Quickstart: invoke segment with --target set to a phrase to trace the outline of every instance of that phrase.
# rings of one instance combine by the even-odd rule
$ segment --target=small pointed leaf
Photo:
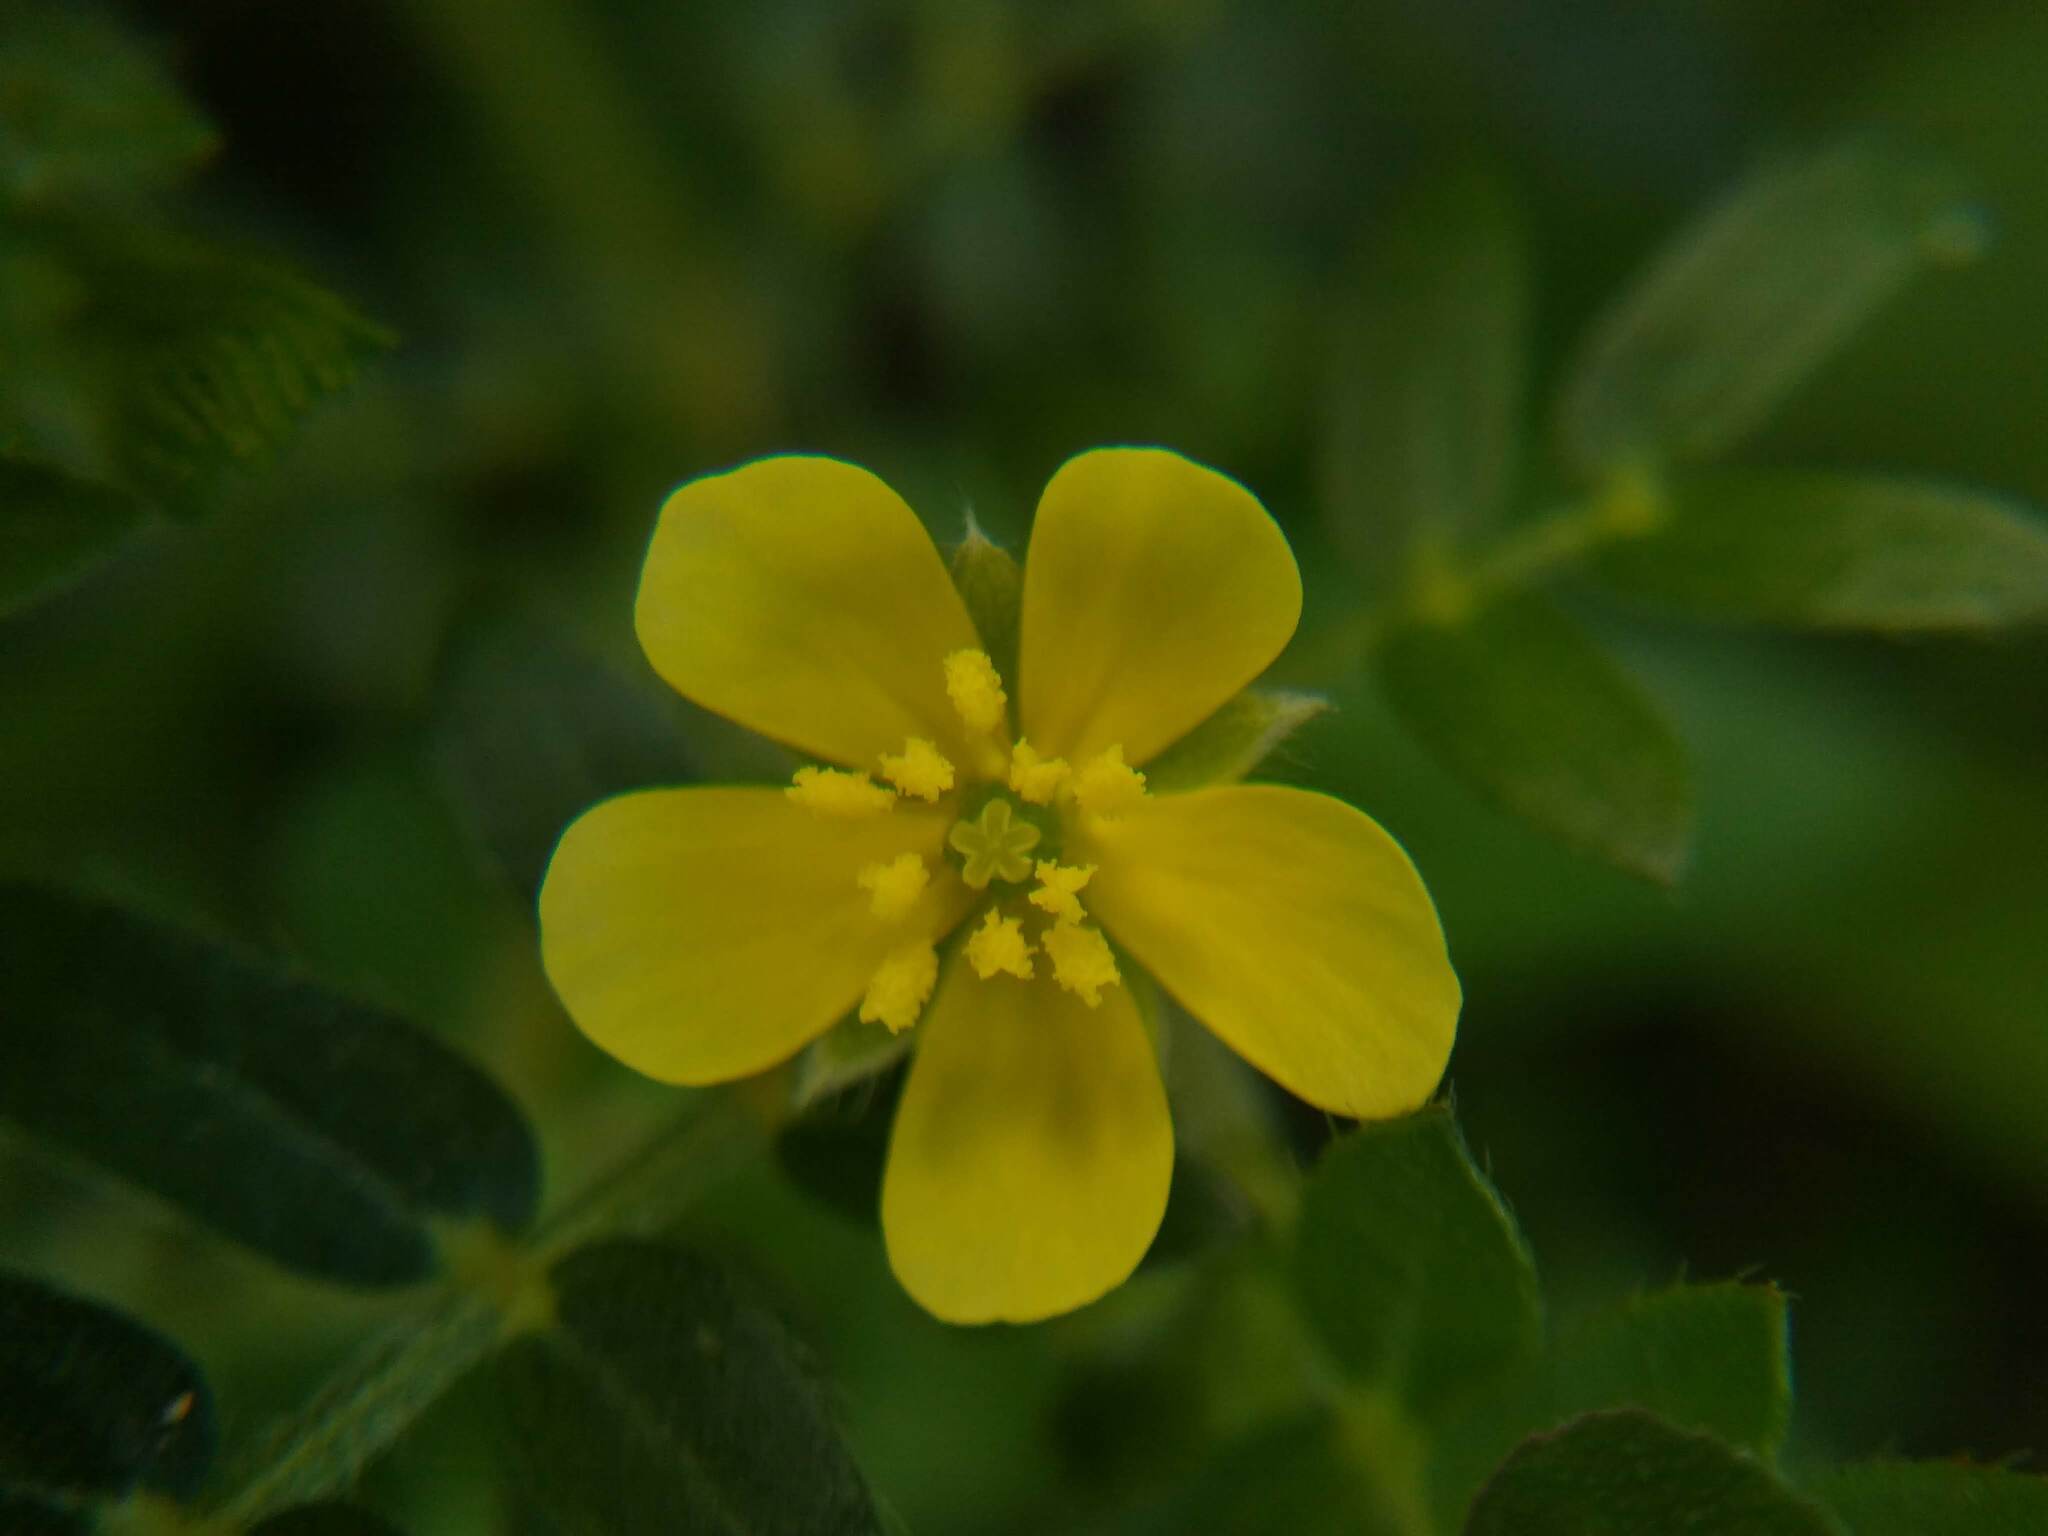
[[[538,1194],[537,1151],[524,1117],[487,1077],[406,1021],[281,973],[250,954],[75,896],[25,884],[0,889],[0,1113],[181,1206],[202,1222],[288,1266],[358,1285],[399,1284],[429,1274],[437,1258],[430,1228],[438,1219],[483,1217],[509,1230],[530,1219]]]
[[[1561,388],[1557,422],[1564,455],[1581,471],[1596,476],[1640,460],[1705,460],[1735,445],[1875,310],[1927,263],[1970,255],[1983,238],[1974,214],[1947,172],[1876,142],[1858,140],[1781,164],[1754,177],[1676,237],[1637,282],[1595,325]]]
[[[141,503],[123,491],[82,480],[58,468],[31,460],[0,457],[0,616],[61,589],[110,555],[138,528],[145,514]]]
[[[142,1487],[182,1497],[194,1492],[212,1461],[216,1435],[211,1395],[196,1366],[175,1346],[141,1325],[100,1304],[64,1294],[26,1277],[0,1272],[0,1480],[17,1481],[57,1491],[121,1495]]]
[[[1323,495],[1332,535],[1365,574],[1399,578],[1404,556],[1418,541],[1452,543],[1468,539],[1496,521],[1508,503],[1523,427],[1527,292],[1526,252],[1512,205],[1497,181],[1474,167],[1432,174],[1374,230],[1348,313],[1338,328]]]
[[[2048,620],[2048,519],[1982,492],[1909,480],[1824,473],[1730,470],[1675,477],[1665,493],[1659,522],[1646,534],[1605,545],[1592,564],[1595,576],[1618,593],[1701,619],[1819,628],[1904,632],[1987,629]]]
[[[1808,1491],[1840,1516],[1855,1536],[2037,1536],[2048,1529],[2048,1478],[2007,1469],[1948,1462],[1879,1461],[1835,1467],[1809,1480]]]
[[[674,1529],[728,1536],[868,1536],[883,1530],[875,1504],[836,1427],[827,1391],[789,1330],[734,1275],[704,1255],[683,1249],[635,1242],[610,1242],[579,1250],[555,1267],[557,1327],[516,1340],[499,1363],[524,1497],[566,1529],[597,1536]]]
[[[1567,616],[1538,595],[1508,595],[1446,622],[1414,622],[1391,634],[1378,656],[1378,678],[1392,710],[1440,762],[1484,796],[1564,842],[1644,878],[1670,884],[1682,866],[1689,836],[1692,803],[1683,748],[1633,681]]]
[[[1498,1194],[1474,1166],[1448,1109],[1433,1108],[1399,1120],[1366,1125],[1332,1144],[1304,1190],[1294,1273],[1307,1313],[1340,1363],[1358,1378],[1385,1387],[1425,1415],[1462,1387],[1532,1356],[1541,1338],[1541,1299],[1532,1260]]]
[[[1507,1458],[1475,1500],[1464,1536],[1787,1536],[1844,1536],[1840,1526],[1819,1506],[1792,1491],[1755,1458],[1707,1435],[1681,1430],[1648,1413],[1633,1409],[1588,1414],[1555,1431],[1530,1437]]]
[[[1144,767],[1148,789],[1154,793],[1172,793],[1214,784],[1238,782],[1259,769],[1299,728],[1328,709],[1328,701],[1316,695],[1288,691],[1247,689]]]

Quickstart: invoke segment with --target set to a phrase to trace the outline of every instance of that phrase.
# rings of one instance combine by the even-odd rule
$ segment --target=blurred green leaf
[[[1251,774],[1299,728],[1328,708],[1327,701],[1317,695],[1286,691],[1246,689],[1144,767],[1148,788],[1154,793],[1171,793],[1218,783],[1235,782]]]
[[[1582,473],[1597,475],[1642,459],[1702,460],[1733,447],[1923,264],[1973,254],[1983,234],[1953,179],[1939,168],[1878,142],[1859,140],[1785,162],[1755,175],[1675,238],[1628,291],[1597,320],[1559,389],[1558,430],[1565,457]]]
[[[1541,1338],[1541,1300],[1532,1260],[1500,1197],[1475,1167],[1448,1109],[1433,1108],[1400,1120],[1367,1125],[1333,1143],[1303,1190],[1295,1276],[1308,1315],[1338,1360],[1355,1376],[1391,1389],[1401,1400],[1426,1414],[1458,1389],[1534,1354]]]
[[[248,954],[113,908],[31,885],[3,885],[0,899],[0,1113],[180,1205],[196,1218],[287,1266],[357,1285],[400,1284],[429,1274],[436,1260],[431,1225],[446,1217],[484,1217],[507,1229],[525,1224],[538,1201],[537,1151],[526,1121],[493,1082],[428,1036],[398,1018],[281,973]]]
[[[2048,1478],[2000,1468],[1954,1463],[1879,1461],[1830,1468],[1807,1480],[1807,1491],[1837,1513],[1855,1536],[2037,1536],[2048,1529]]]
[[[59,1491],[123,1495],[140,1486],[182,1497],[194,1492],[212,1461],[216,1436],[211,1394],[197,1367],[180,1350],[151,1330],[100,1304],[61,1293],[26,1277],[0,1272],[0,1477]]]
[[[1433,1499],[1442,1524],[1453,1525],[1494,1465],[1521,1439],[1591,1411],[1633,1408],[1651,1412],[1683,1429],[1701,1431],[1764,1456],[1776,1453],[1790,1417],[1791,1394],[1785,1301],[1774,1288],[1731,1284],[1674,1287],[1607,1308],[1553,1340],[1546,1354],[1465,1398],[1439,1428],[1430,1469]]]
[[[568,646],[542,626],[512,618],[490,617],[464,625],[451,644],[440,678],[430,746],[443,787],[478,848],[525,899],[535,896],[557,841],[572,818],[598,801],[625,791],[697,778],[667,691],[629,678]]]
[[[1841,1536],[1840,1528],[1825,1511],[1787,1488],[1754,1458],[1709,1436],[1681,1430],[1639,1409],[1588,1414],[1553,1432],[1530,1437],[1501,1465],[1473,1505],[1464,1536],[1782,1536]]]
[[[58,589],[113,553],[137,528],[145,516],[142,505],[123,491],[82,480],[50,465],[22,459],[0,458],[0,616]]]
[[[216,478],[230,466],[252,467],[279,447],[313,405],[353,384],[363,363],[392,346],[395,338],[330,292],[276,265],[194,242],[138,231],[71,224],[46,232],[62,262],[81,284],[87,298],[64,331],[45,345],[74,350],[95,370],[116,479],[171,511],[194,511]]]
[[[579,1250],[554,1268],[557,1326],[513,1342],[500,1364],[507,1408],[517,1441],[522,1496],[572,1531],[629,1535],[656,1530],[730,1532],[737,1536],[853,1536],[882,1530],[873,1501],[837,1430],[826,1388],[786,1327],[727,1270],[695,1251],[634,1242],[611,1242]]]
[[[398,1536],[396,1528],[359,1507],[337,1501],[324,1501],[300,1506],[272,1516],[249,1528],[244,1536]]]
[[[92,1527],[82,1515],[61,1506],[21,1493],[0,1489],[0,1530],[11,1536],[86,1536]]]
[[[1462,542],[1495,522],[1508,505],[1522,436],[1527,314],[1527,262],[1518,218],[1502,185],[1473,167],[1432,173],[1376,227],[1337,337],[1331,386],[1323,489],[1327,522],[1362,572],[1398,580],[1406,574],[1404,559],[1417,542]]]
[[[1683,748],[1639,688],[1577,624],[1540,595],[1507,595],[1445,622],[1414,621],[1391,634],[1377,656],[1378,682],[1397,716],[1444,766],[1482,794],[1562,841],[1633,874],[1669,884],[1683,865],[1690,831],[1691,797]]]
[[[1891,631],[1972,630],[2048,619],[2048,524],[2001,498],[1971,490],[1912,481],[1819,472],[1727,470],[1675,477],[1663,498],[1661,521],[1646,534],[1602,545],[1592,568],[1604,583],[1624,594],[1701,618],[1827,628]]]
[[[1248,1232],[1257,1218],[1245,1192],[1222,1172],[1200,1158],[1182,1151],[1175,1157],[1167,1205],[1155,1237],[1142,1262],[1144,1266],[1168,1265],[1197,1257]]]
[[[970,515],[967,534],[950,555],[950,571],[985,648],[1000,676],[1015,681],[1022,596],[1022,570],[1014,557],[983,534]]]
[[[43,203],[76,196],[136,190],[185,171],[215,147],[216,137],[153,56],[111,20],[85,5],[6,0],[0,4],[0,193],[22,201]]]

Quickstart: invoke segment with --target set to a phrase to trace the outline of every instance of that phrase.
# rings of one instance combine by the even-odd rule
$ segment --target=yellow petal
[[[928,739],[949,759],[962,760],[960,723],[946,695],[945,656],[981,644],[934,544],[910,508],[878,478],[853,465],[818,457],[766,458],[684,484],[667,499],[645,563],[634,616],[641,643],[657,672],[690,699],[753,729],[827,760],[864,770],[914,736]]]
[[[1365,1118],[1397,1115],[1420,1106],[1437,1087],[1451,1049],[1461,997],[1437,916],[1419,876],[1398,843],[1362,812],[1327,796],[1281,786],[1239,785],[1152,798],[1119,820],[1094,828],[1089,907],[1111,935],[1185,1007],[1241,1055],[1296,1096],[1334,1113]]]
[[[597,804],[570,826],[554,853],[539,899],[543,963],[574,1023],[597,1045],[635,1070],[664,1081],[696,1085],[747,1077],[787,1059],[858,1003],[876,969],[911,936],[937,937],[963,914],[968,897],[957,877],[936,876],[905,914],[888,923],[875,918],[860,872],[910,852],[939,867],[946,821],[938,815],[906,807],[863,821],[821,818],[772,788],[695,788],[632,793]]]
[[[1079,764],[1121,744],[1128,762],[1140,766],[1215,711],[1267,667],[1291,636],[1301,609],[1301,579],[1284,536],[1254,496],[1232,480],[1166,450],[1102,449],[1070,459],[1053,477],[1039,503],[1025,565],[1018,688],[1023,732],[1041,752]]]
[[[1174,1155],[1167,1105],[1151,1046],[1126,989],[1111,990],[1093,1010],[1046,979],[980,981],[956,956],[931,1007],[894,1126],[883,1187],[882,1222],[892,1268],[908,1292],[931,1313],[950,1322],[1035,1321],[1093,1301],[1128,1277],[1148,1248],[1164,1211]]]

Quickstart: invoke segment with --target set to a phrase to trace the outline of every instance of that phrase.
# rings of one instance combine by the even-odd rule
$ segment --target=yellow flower
[[[1174,1144],[1154,1048],[1122,973],[1135,965],[1254,1066],[1309,1103],[1347,1117],[1398,1115],[1428,1099],[1449,1056],[1460,998],[1434,909],[1408,858],[1376,823],[1339,800],[1291,787],[1229,784],[1155,795],[1144,768],[1257,677],[1290,638],[1300,612],[1300,577],[1283,535],[1254,497],[1231,480],[1164,450],[1104,449],[1069,460],[1043,492],[1024,565],[1016,676],[1001,677],[937,551],[910,508],[873,475],[829,458],[773,457],[683,485],[663,507],[635,607],[639,638],[658,672],[692,700],[819,760],[787,787],[647,790],[599,803],[563,835],[540,897],[544,965],[572,1017],[595,1043],[644,1074],[679,1084],[721,1083],[778,1065],[849,1015],[919,1032],[888,1155],[881,1219],[894,1273],[924,1307],[948,1321],[1036,1320],[1088,1303],[1126,1279],[1149,1246],[1166,1204]]]

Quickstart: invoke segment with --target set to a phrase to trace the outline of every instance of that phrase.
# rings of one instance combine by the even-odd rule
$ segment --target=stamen
[[[955,784],[955,769],[930,740],[912,737],[907,739],[903,752],[898,755],[883,754],[879,759],[881,776],[895,786],[901,794],[934,802]]]
[[[1025,740],[1019,739],[1014,746],[1008,773],[1008,787],[1027,802],[1039,805],[1049,805],[1067,782],[1071,771],[1066,761],[1060,758],[1045,758]]]
[[[1085,765],[1076,775],[1073,786],[1075,798],[1086,812],[1098,815],[1115,815],[1133,808],[1146,797],[1145,775],[1125,764],[1122,745],[1114,745]]]
[[[935,985],[938,965],[936,951],[928,942],[900,947],[881,963],[870,980],[858,1014],[862,1022],[883,1024],[894,1034],[914,1026]]]
[[[792,785],[784,791],[791,800],[821,815],[849,819],[863,818],[885,812],[893,806],[896,797],[887,788],[873,783],[867,774],[828,768],[804,767],[795,771]]]
[[[892,922],[904,916],[913,908],[929,881],[930,873],[922,858],[915,853],[906,852],[891,861],[870,863],[860,870],[857,876],[858,887],[871,893],[870,909],[874,916],[886,922]]]
[[[1099,1005],[1101,988],[1120,983],[1120,977],[1113,955],[1099,930],[1082,924],[1063,921],[1055,924],[1041,936],[1041,945],[1053,964],[1054,977],[1060,986],[1078,995],[1090,1009]]]
[[[1039,827],[1015,818],[1010,803],[999,796],[986,802],[977,821],[959,821],[949,830],[948,843],[963,859],[962,877],[972,889],[985,889],[993,877],[1016,883],[1032,875],[1032,862],[1028,856],[1041,839]]]
[[[977,976],[984,980],[992,979],[997,973],[1005,973],[1022,980],[1032,980],[1034,969],[1031,958],[1033,949],[1023,935],[1020,919],[1003,917],[991,908],[981,926],[968,937],[965,953]]]
[[[1095,871],[1095,866],[1061,866],[1055,862],[1039,861],[1034,868],[1040,886],[1029,894],[1028,901],[1061,922],[1080,922],[1085,914],[1077,895]]]
[[[1008,700],[1001,679],[988,655],[980,650],[960,650],[947,655],[944,660],[947,691],[956,710],[971,732],[986,734],[996,731],[1006,720]]]

